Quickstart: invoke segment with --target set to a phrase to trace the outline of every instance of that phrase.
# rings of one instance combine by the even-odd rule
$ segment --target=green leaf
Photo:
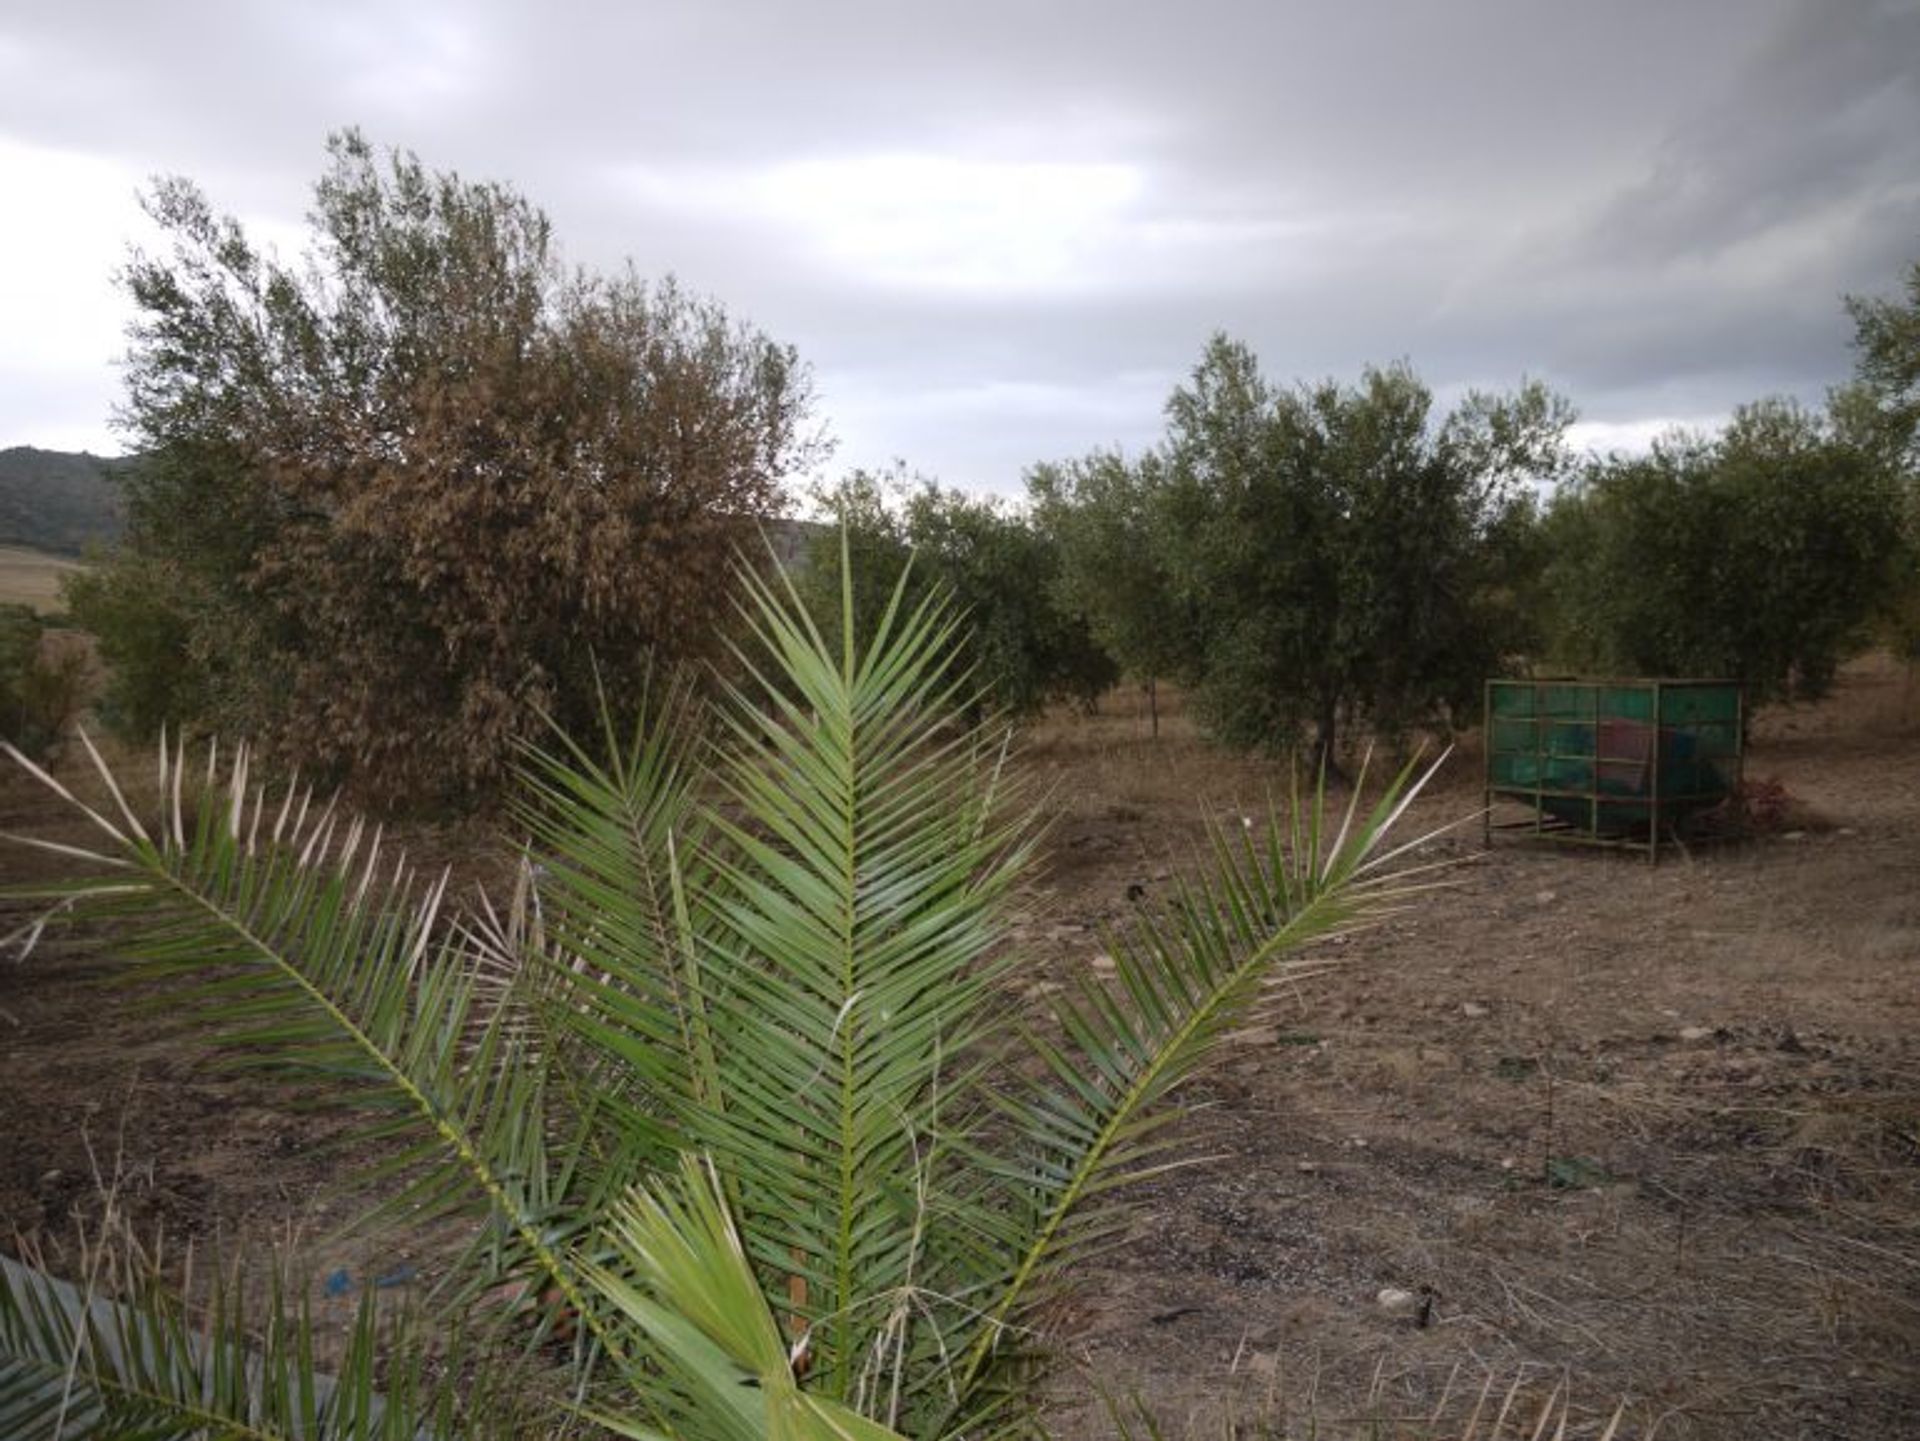
[[[672,1433],[687,1440],[756,1441],[773,1436],[798,1441],[884,1441],[899,1434],[836,1402],[804,1391],[791,1355],[763,1295],[712,1164],[687,1157],[677,1178],[634,1193],[611,1217],[614,1263],[590,1271],[599,1293],[647,1334],[670,1391],[678,1397]],[[617,1419],[600,1409],[594,1417],[627,1435],[652,1436],[658,1433]]]
[[[521,1418],[509,1395],[494,1386],[454,1380],[466,1369],[458,1341],[443,1342],[430,1382],[426,1352],[405,1314],[382,1314],[373,1291],[364,1292],[339,1359],[325,1373],[317,1366],[314,1321],[304,1304],[288,1309],[281,1276],[270,1278],[271,1305],[263,1319],[248,1314],[244,1275],[236,1271],[214,1289],[206,1316],[196,1323],[127,1258],[95,1256],[88,1271],[95,1284],[77,1287],[21,1262],[0,1256],[0,1433],[13,1441],[62,1441],[98,1435],[120,1441],[172,1441],[189,1436],[251,1441],[420,1441],[457,1435],[470,1440],[517,1435]]]

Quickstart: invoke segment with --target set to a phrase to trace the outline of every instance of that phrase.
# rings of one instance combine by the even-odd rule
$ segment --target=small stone
[[[1106,974],[1111,974],[1116,971],[1117,965],[1112,956],[1105,953],[1095,954],[1090,964],[1095,973]]]
[[[1534,899],[1536,903],[1543,906],[1552,904],[1557,898],[1557,892],[1550,889],[1543,889],[1535,894]]]
[[[1499,1164],[1501,1170],[1510,1172],[1516,1169],[1517,1163],[1516,1159],[1512,1157],[1506,1157],[1501,1160]]]
[[[1309,1161],[1300,1161],[1296,1167],[1298,1172],[1309,1175],[1317,1174],[1320,1168],[1317,1162]]]
[[[1681,1029],[1678,1034],[1682,1041],[1692,1043],[1709,1039],[1713,1034],[1711,1028],[1699,1026],[1688,1026]]]
[[[1381,1290],[1377,1295],[1376,1300],[1381,1309],[1391,1316],[1400,1317],[1413,1315],[1419,1307],[1420,1298],[1416,1293],[1395,1287],[1388,1287]]]
[[[1352,1148],[1359,1149],[1366,1149],[1370,1143],[1364,1138],[1356,1136],[1350,1139],[1348,1143]]]
[[[1466,1018],[1473,1019],[1484,1018],[1490,1014],[1490,1010],[1486,1005],[1475,1002],[1465,1002],[1461,1007],[1461,1012]]]

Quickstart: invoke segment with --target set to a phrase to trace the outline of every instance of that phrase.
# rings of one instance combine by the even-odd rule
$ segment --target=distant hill
[[[62,555],[78,555],[91,543],[110,543],[118,538],[123,526],[120,494],[114,476],[129,463],[124,460],[24,447],[0,450],[0,544],[17,545]]]

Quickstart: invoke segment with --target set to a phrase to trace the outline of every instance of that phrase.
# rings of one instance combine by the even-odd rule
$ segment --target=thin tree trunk
[[[1315,727],[1314,745],[1316,765],[1328,776],[1344,784],[1349,780],[1339,761],[1337,749],[1337,697],[1329,694],[1321,700]]]

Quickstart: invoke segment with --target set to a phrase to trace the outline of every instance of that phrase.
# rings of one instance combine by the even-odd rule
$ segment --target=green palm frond
[[[682,1145],[686,1106],[711,1091],[711,1051],[704,1034],[684,865],[699,862],[702,824],[692,796],[699,777],[696,718],[690,690],[675,685],[623,735],[603,706],[600,745],[596,752],[562,735],[524,755],[524,795],[515,809],[539,864],[525,865],[508,921],[491,925],[486,948],[502,956],[518,985],[525,1014],[539,1031],[539,1063],[575,1115],[589,1116],[591,1191],[574,1199],[588,1222],[638,1181],[669,1164]]]
[[[100,1268],[115,1279],[116,1298],[67,1284],[19,1261],[0,1256],[0,1433],[15,1441],[73,1441],[96,1437],[122,1441],[182,1441],[186,1438],[230,1438],[235,1441],[420,1441],[457,1435],[469,1440],[514,1434],[516,1408],[495,1388],[452,1379],[465,1368],[459,1349],[443,1350],[431,1365],[404,1317],[382,1315],[372,1291],[364,1293],[340,1353],[324,1364],[313,1317],[305,1305],[286,1306],[286,1289],[275,1276],[268,1310],[257,1325],[246,1307],[240,1275],[215,1288],[208,1313],[198,1324],[148,1277],[119,1261]]]
[[[478,1209],[491,1215],[489,1255],[505,1270],[535,1266],[572,1297],[579,1287],[566,1262],[564,1235],[574,1219],[585,1123],[549,1107],[545,1069],[523,1061],[524,1020],[443,918],[446,876],[423,882],[368,829],[291,785],[275,800],[251,781],[248,751],[209,748],[203,778],[190,785],[184,747],[160,746],[160,815],[144,823],[90,742],[86,746],[115,814],[88,806],[57,780],[8,747],[15,760],[94,823],[99,849],[52,847],[88,859],[101,874],[57,888],[57,900],[85,914],[123,921],[121,951],[133,977],[166,982],[169,1011],[235,1066],[271,1068],[330,1082],[335,1099],[360,1113],[359,1138],[380,1144],[385,1158],[362,1176],[393,1187],[369,1220],[403,1217],[412,1225]]]
[[[679,1174],[633,1194],[609,1219],[614,1263],[591,1271],[592,1283],[614,1307],[644,1332],[666,1385],[650,1377],[646,1401],[658,1405],[665,1388],[673,1397],[673,1435],[683,1441],[755,1441],[899,1441],[896,1432],[831,1399],[802,1389],[806,1343],[790,1350],[762,1291],[716,1172],[703,1160],[686,1156]],[[603,1414],[595,1419],[628,1436],[660,1438],[661,1433]]]
[[[683,895],[702,889],[700,877],[684,874],[702,852],[702,827],[693,792],[698,773],[697,730],[691,693],[674,685],[658,704],[644,708],[630,735],[622,736],[604,708],[599,754],[561,734],[550,748],[529,748],[523,769],[524,793],[515,809],[542,863],[536,895],[545,932],[539,946],[548,971],[565,970],[551,994],[559,1019],[606,1059],[592,1076],[597,1089],[648,1112],[700,1091],[698,1017]]]
[[[879,1351],[903,1345],[896,1303],[907,1294],[938,1292],[945,1277],[937,1249],[964,1232],[953,1223],[946,1130],[966,1124],[970,1072],[981,1063],[1011,887],[1030,853],[1028,832],[990,736],[951,719],[967,681],[952,666],[955,619],[937,600],[906,612],[897,593],[864,652],[855,651],[849,615],[831,644],[794,601],[755,585],[750,618],[769,667],[754,698],[734,694],[718,768],[725,795],[710,822],[721,843],[710,900],[714,926],[700,957],[721,1090],[701,1137],[735,1186],[754,1259],[789,1278],[792,1311],[814,1326],[822,1386],[851,1399]]]
[[[1324,785],[1305,804],[1296,789],[1287,812],[1272,811],[1264,829],[1213,827],[1211,866],[1180,886],[1166,912],[1108,940],[1111,976],[1083,973],[1053,999],[1053,1026],[1028,1037],[1045,1076],[1041,1084],[1008,1092],[1000,1102],[1015,1148],[1003,1158],[979,1157],[1012,1187],[1011,1212],[1025,1241],[974,1336],[957,1387],[964,1401],[953,1419],[992,1425],[1009,1404],[1019,1422],[1020,1387],[993,1373],[1032,1365],[1025,1329],[1075,1266],[1122,1239],[1131,1218],[1124,1192],[1169,1166],[1167,1126],[1179,1115],[1166,1101],[1219,1051],[1224,1036],[1247,1021],[1271,986],[1325,964],[1300,950],[1312,942],[1382,917],[1421,882],[1383,870],[1383,842],[1437,765],[1417,774],[1412,764],[1391,783],[1368,814],[1358,812],[1364,770],[1336,830],[1330,827]]]

